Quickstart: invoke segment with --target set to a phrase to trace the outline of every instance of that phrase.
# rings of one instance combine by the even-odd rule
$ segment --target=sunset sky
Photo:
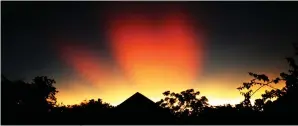
[[[117,105],[136,92],[140,92],[154,101],[161,100],[163,92],[168,90],[178,92],[192,88],[199,91],[209,99],[209,103],[213,105],[228,103],[235,104],[244,99],[236,88],[246,81],[251,79],[247,72],[265,73],[271,77],[277,77],[281,71],[287,68],[285,57],[293,54],[291,43],[298,41],[298,13],[297,3],[273,2],[2,2],[2,41],[2,59],[1,73],[11,80],[19,79],[30,81],[36,76],[48,76],[56,80],[56,87],[59,92],[56,97],[59,103],[70,104],[77,104],[84,100],[100,98],[113,105]],[[261,96],[257,94],[255,98]]]

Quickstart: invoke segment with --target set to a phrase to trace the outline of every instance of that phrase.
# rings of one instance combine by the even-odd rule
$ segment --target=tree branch
[[[278,89],[270,85],[269,84],[275,81],[271,81],[269,82],[265,84],[264,84],[256,90],[249,96],[251,97],[252,96],[259,90],[263,87],[266,86],[270,87],[274,89]]]

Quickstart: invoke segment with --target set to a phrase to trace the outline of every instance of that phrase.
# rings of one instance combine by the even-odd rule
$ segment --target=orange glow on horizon
[[[97,88],[101,91],[88,91],[89,96],[85,96],[84,99],[93,97],[96,100],[96,96],[102,98],[103,100],[112,104],[118,104],[136,92],[140,92],[155,101],[160,100],[164,91],[169,90],[177,92],[191,88],[195,83],[196,78],[201,71],[203,60],[203,39],[201,35],[196,34],[194,23],[189,14],[179,5],[161,5],[162,9],[158,16],[153,15],[149,12],[144,11],[141,7],[139,11],[132,11],[127,8],[115,13],[109,13],[107,20],[109,29],[107,31],[108,42],[111,48],[112,54],[117,66],[111,66],[106,64],[104,60],[86,47],[79,45],[74,45],[70,39],[67,44],[59,45],[61,57],[65,62],[75,70],[80,77],[87,81],[80,84],[73,84],[78,86],[73,87],[78,89],[74,92],[85,94],[80,89],[83,85],[87,86],[86,83],[91,83],[93,88]],[[59,95],[60,99],[69,99],[63,102],[66,104],[71,104],[79,100],[70,100],[72,96],[71,93],[75,89],[68,89],[71,90]],[[119,69],[120,72],[116,73],[111,69]]]
[[[148,12],[141,12],[124,9],[119,9],[122,11],[113,13],[108,21],[109,23],[108,36],[113,54],[118,64],[123,71],[125,75],[133,84],[136,90],[148,96],[155,97],[160,97],[161,93],[166,90],[173,90],[177,91],[191,87],[194,83],[196,77],[200,71],[203,60],[203,52],[202,47],[203,43],[202,38],[195,37],[194,25],[192,25],[190,16],[182,10],[177,5],[175,9],[168,6],[166,13],[163,10],[161,16],[153,16]]]
[[[121,9],[110,12],[107,18],[107,37],[110,48],[112,54],[115,64],[111,65],[102,57],[85,46],[73,44],[73,40],[63,41],[58,41],[64,44],[58,44],[59,50],[59,55],[64,62],[72,68],[80,78],[76,78],[72,81],[58,82],[59,83],[67,83],[71,87],[58,87],[59,92],[57,95],[58,102],[62,102],[65,104],[78,104],[84,100],[95,99],[101,98],[105,102],[109,103],[113,105],[118,105],[136,92],[140,92],[152,100],[157,101],[165,97],[161,94],[165,91],[180,92],[184,90],[192,88],[201,92],[201,96],[207,96],[211,105],[217,105],[230,103],[232,104],[241,102],[244,99],[236,88],[241,85],[244,81],[252,79],[245,73],[230,72],[234,75],[227,73],[220,75],[215,74],[209,78],[205,78],[201,77],[201,72],[204,67],[203,64],[205,52],[204,47],[206,42],[203,33],[204,29],[195,30],[196,28],[194,21],[188,13],[182,7],[176,6],[167,6],[162,9],[158,15],[154,15],[149,12],[142,10],[137,11],[133,9]]]

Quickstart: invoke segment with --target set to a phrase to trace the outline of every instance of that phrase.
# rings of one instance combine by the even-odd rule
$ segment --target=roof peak
[[[131,103],[135,103],[133,102],[138,103],[147,102],[148,103],[149,102],[156,103],[154,102],[150,99],[144,95],[139,92],[137,92],[131,96],[123,102],[120,104],[118,106],[129,103],[130,104]]]
[[[142,94],[140,92],[136,92],[135,94]]]
[[[142,96],[148,98],[146,96],[139,92],[136,92],[136,93],[131,96],[131,97],[136,96]]]

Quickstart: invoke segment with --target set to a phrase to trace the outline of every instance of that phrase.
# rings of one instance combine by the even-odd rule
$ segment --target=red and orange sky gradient
[[[72,104],[81,102],[84,98],[88,99],[93,98],[101,98],[106,102],[117,105],[136,92],[140,92],[155,101],[159,100],[163,98],[162,93],[167,90],[178,92],[192,88],[202,91],[202,95],[206,95],[212,105],[228,103],[239,103],[243,98],[235,88],[231,86],[227,87],[216,85],[218,83],[225,83],[232,82],[231,76],[227,73],[217,80],[213,80],[204,83],[214,86],[200,87],[197,78],[201,76],[201,71],[204,67],[204,58],[206,38],[204,35],[204,29],[194,24],[194,18],[181,6],[177,4],[171,5],[159,5],[161,9],[158,15],[151,12],[148,6],[136,5],[131,5],[124,8],[109,11],[106,21],[107,28],[106,32],[108,44],[111,49],[111,53],[116,63],[116,66],[105,63],[104,59],[84,47],[84,45],[59,45],[63,60],[67,63],[88,83],[99,89],[94,92],[79,87],[87,86],[83,83],[77,83],[80,85],[67,90],[73,90],[69,92],[75,92],[80,96],[74,96],[73,94],[61,93],[57,99],[65,104]],[[113,69],[118,69],[118,71],[113,71]]]
[[[204,7],[198,5],[195,9],[189,9],[190,4],[163,3],[159,4],[153,3],[149,4],[121,3],[115,4],[111,3],[98,7],[83,4],[79,5],[73,4],[69,8],[57,5],[57,10],[47,11],[51,8],[43,8],[48,17],[54,16],[56,18],[42,18],[38,19],[48,21],[49,26],[42,25],[34,30],[43,28],[42,33],[32,32],[36,35],[32,41],[36,41],[32,46],[37,51],[30,53],[37,59],[25,68],[19,68],[31,74],[18,74],[28,78],[44,74],[54,78],[57,82],[56,86],[59,91],[57,96],[58,103],[69,104],[77,104],[85,100],[101,98],[105,102],[117,105],[136,92],[140,92],[155,102],[163,98],[162,93],[167,90],[178,92],[192,88],[208,98],[211,105],[225,104],[229,103],[234,104],[239,103],[243,98],[237,89],[242,83],[251,79],[247,72],[265,73],[272,77],[278,76],[280,71],[284,69],[286,65],[282,59],[290,52],[277,53],[274,49],[289,50],[288,44],[282,45],[276,41],[283,38],[275,39],[270,36],[279,32],[279,27],[267,32],[262,30],[269,27],[274,28],[269,24],[264,25],[263,20],[259,19],[244,8],[251,10],[255,6],[249,5],[232,6],[239,9],[239,13],[225,9],[230,5],[209,5]],[[44,42],[51,48],[42,49],[43,44],[37,43],[45,36],[51,36]],[[265,48],[259,44],[271,44],[272,50]],[[6,64],[13,64],[11,58],[6,58]],[[258,97],[266,88],[255,95],[253,99]],[[36,52],[47,56],[46,60]],[[28,36],[22,40],[30,41]],[[4,71],[11,71],[8,66]],[[27,11],[24,15],[32,13],[31,11]],[[254,24],[253,20],[261,20]],[[282,83],[275,87],[283,87]],[[9,77],[13,72],[7,72]],[[23,51],[22,56],[28,52]],[[37,18],[38,14],[31,18]],[[260,27],[252,27],[256,24]],[[42,51],[50,51],[45,53]],[[262,14],[262,11],[257,13]]]

